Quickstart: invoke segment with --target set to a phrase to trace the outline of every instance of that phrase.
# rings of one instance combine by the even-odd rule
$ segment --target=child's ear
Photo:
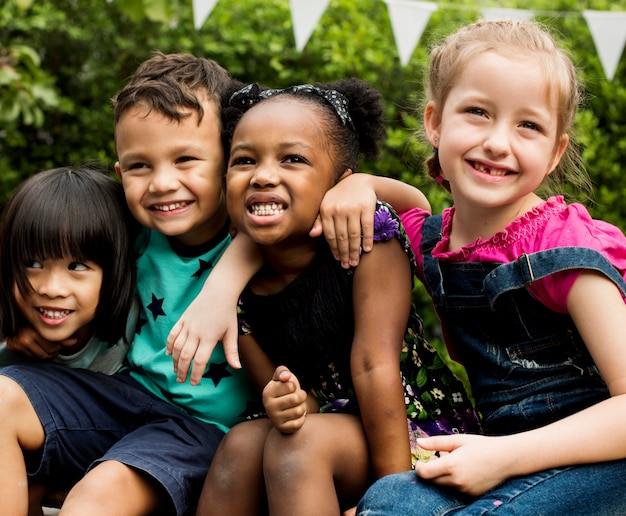
[[[352,169],[348,168],[349,169],[346,169],[338,179],[337,182],[338,182],[347,177],[353,173]]]
[[[437,148],[440,136],[440,122],[441,124],[440,115],[437,106],[433,101],[429,101],[426,106],[424,113],[424,128],[429,141],[433,146]]]
[[[549,169],[548,174],[552,173],[558,165],[569,143],[569,137],[567,134],[563,134],[560,138],[555,150],[553,160]]]
[[[115,164],[115,171],[117,175],[120,179],[122,178],[122,174],[120,164],[118,160]]]

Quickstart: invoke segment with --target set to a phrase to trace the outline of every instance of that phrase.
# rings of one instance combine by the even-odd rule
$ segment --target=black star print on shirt
[[[212,265],[209,261],[205,260],[199,259],[199,267],[197,271],[191,277],[200,278],[204,272],[211,269]]]
[[[140,316],[139,317],[136,324],[135,333],[138,335],[140,335],[143,327],[148,321],[144,318]]]
[[[232,376],[232,375],[227,369],[228,365],[227,361],[222,363],[210,363],[209,369],[203,376],[204,378],[208,378],[212,380],[215,387],[217,387],[221,380],[224,378]]]
[[[152,299],[151,303],[147,305],[148,310],[152,313],[154,320],[156,320],[158,316],[162,315],[164,316],[166,315],[162,308],[163,303],[165,298],[158,298],[152,293]]]

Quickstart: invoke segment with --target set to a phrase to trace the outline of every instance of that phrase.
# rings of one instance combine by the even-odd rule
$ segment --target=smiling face
[[[219,119],[214,103],[204,101],[205,114],[198,125],[198,114],[192,113],[178,122],[169,119],[160,113],[152,111],[148,115],[144,106],[138,106],[123,114],[116,127],[116,146],[119,160],[115,169],[122,180],[128,205],[135,218],[143,225],[176,239],[184,245],[197,245],[207,242],[216,235],[226,222],[227,218],[223,188],[224,160]]]
[[[534,192],[548,174],[553,171],[567,146],[568,136],[557,134],[557,111],[555,99],[550,96],[547,77],[539,61],[532,58],[521,60],[505,57],[494,52],[486,52],[473,59],[457,78],[445,101],[443,109],[432,103],[428,105],[425,114],[425,125],[430,142],[438,148],[439,158],[444,175],[449,182],[455,205],[462,207],[485,208],[511,207],[514,212],[526,212],[528,203],[536,199]]]
[[[33,260],[26,266],[26,277],[32,287],[32,293],[21,294],[17,286],[13,287],[18,308],[30,325],[45,339],[57,342],[73,337],[78,339],[76,346],[80,347],[86,343],[94,332],[92,324],[99,301],[103,275],[102,268],[92,261],[78,262],[70,258],[39,261]]]
[[[334,167],[332,146],[325,134],[326,123],[320,113],[320,108],[309,102],[286,95],[281,95],[260,103],[245,113],[239,122],[233,134],[227,178],[227,197],[229,213],[235,226],[258,243],[265,246],[286,244],[291,245],[295,242],[310,241],[308,234],[318,213],[323,195],[337,182],[337,175]]]

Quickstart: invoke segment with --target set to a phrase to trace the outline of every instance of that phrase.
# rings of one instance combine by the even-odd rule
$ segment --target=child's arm
[[[463,435],[430,437],[419,443],[429,449],[451,452],[438,459],[416,465],[416,473],[421,477],[442,485],[454,486],[465,493],[479,495],[510,477],[529,474],[555,467],[607,461],[626,458],[626,346],[626,330],[623,325],[626,318],[626,305],[615,285],[599,273],[583,272],[575,282],[568,297],[568,309],[610,391],[610,398],[561,420],[538,429],[507,436],[491,437]]]
[[[385,475],[411,469],[411,463],[406,410],[403,387],[400,374],[400,354],[410,312],[412,276],[409,261],[399,242],[395,239],[376,244],[370,253],[363,256],[354,276],[353,296],[355,323],[355,331],[351,357],[352,376],[370,451],[375,477],[379,478]]]
[[[62,342],[52,341],[45,339],[31,327],[27,326],[19,329],[17,335],[6,339],[7,349],[13,352],[21,354],[27,357],[45,360],[53,359],[59,353],[63,346],[67,347],[71,347],[75,345],[77,341],[77,337],[71,337]]]
[[[320,208],[321,229],[316,223],[311,235],[318,235],[322,229],[336,259],[340,260],[345,268],[359,264],[361,245],[364,252],[370,252],[373,242],[373,225],[376,199],[384,200],[393,206],[396,212],[401,213],[415,207],[430,211],[430,205],[424,194],[415,187],[394,179],[363,173],[355,173],[343,179],[327,192],[322,201]]]
[[[277,430],[284,433],[292,433],[298,430],[304,423],[307,412],[319,412],[317,400],[300,388],[299,382],[295,375],[285,366],[276,366],[251,335],[240,336],[240,354],[253,382],[262,394],[264,406],[268,416]]]
[[[240,368],[237,340],[238,332],[236,309],[239,296],[249,280],[260,269],[262,262],[262,257],[257,245],[244,234],[238,234],[234,239],[209,275],[202,289],[173,327],[168,337],[166,352],[172,356],[178,382],[185,382],[191,365],[191,385],[197,385],[200,381],[214,349],[218,341],[222,341],[227,362],[234,368]]]

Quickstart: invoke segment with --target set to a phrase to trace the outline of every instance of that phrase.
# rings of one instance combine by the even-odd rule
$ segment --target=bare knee
[[[360,420],[356,417],[342,414],[315,414],[310,416],[300,430],[292,434],[283,434],[274,430],[268,436],[266,442],[263,467],[268,493],[273,489],[278,493],[298,491],[303,493],[302,484],[310,486],[310,498],[316,496],[316,485],[318,494],[324,490],[330,491],[334,488],[343,500],[358,498],[369,481],[370,471],[369,450]]]
[[[267,419],[242,423],[230,430],[223,439],[210,466],[199,501],[197,515],[247,514],[252,515],[262,513],[265,502],[262,464],[264,443],[271,424]],[[242,485],[246,486],[245,491],[240,490]]]
[[[216,487],[227,489],[235,483],[239,484],[242,478],[251,478],[262,475],[263,449],[265,440],[270,427],[269,421],[261,420],[242,423],[235,426],[227,433],[220,444],[210,467],[206,483],[215,483]]]
[[[17,438],[22,448],[26,450],[32,450],[39,449],[43,444],[45,434],[39,419],[28,397],[19,384],[7,377],[0,375],[0,428],[4,437]]]
[[[171,502],[161,486],[156,483],[153,479],[142,472],[116,461],[106,461],[99,464],[85,475],[69,492],[59,515],[66,516],[82,516],[87,513],[94,516],[107,514],[126,515],[139,515],[156,513]]]
[[[274,481],[286,482],[290,479],[302,479],[305,474],[314,470],[319,473],[320,469],[329,468],[331,464],[327,456],[328,443],[329,435],[314,432],[315,427],[306,424],[296,432],[291,434],[284,434],[274,429],[268,434],[265,445],[263,460],[263,468],[266,479],[270,477]]]

